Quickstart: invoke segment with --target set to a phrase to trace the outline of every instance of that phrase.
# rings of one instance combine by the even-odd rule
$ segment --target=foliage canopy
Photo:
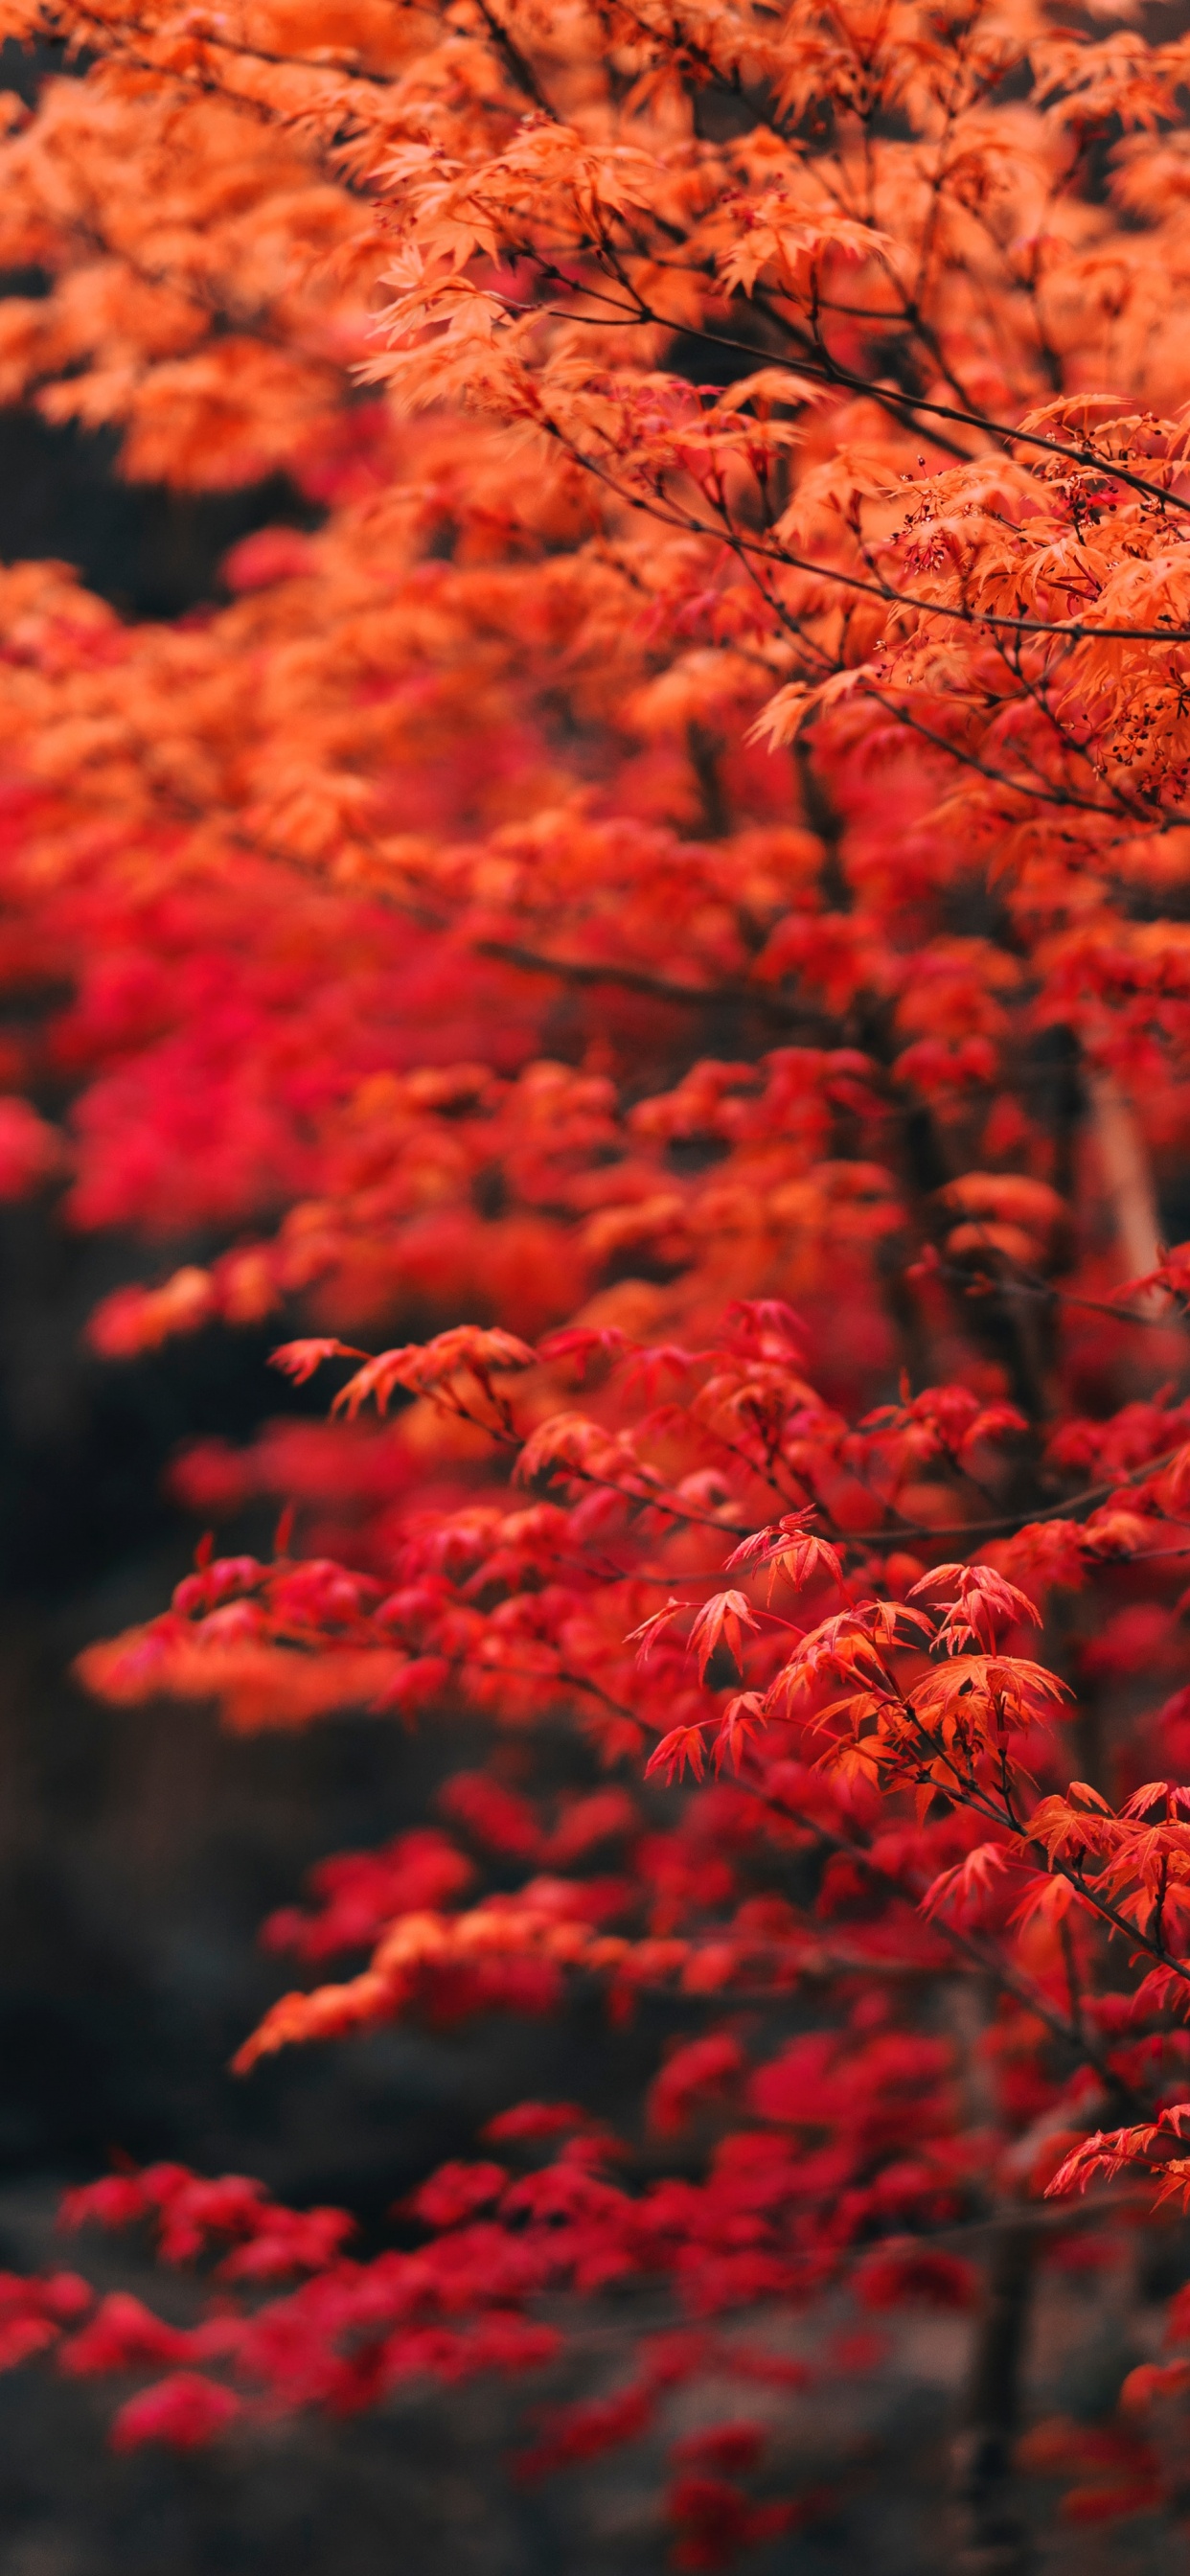
[[[167,2263],[215,2254],[223,2295],[185,2331],[64,2275],[5,2287],[6,2357],[52,2346],[67,2370],[157,2372],[116,2416],[117,2440],[200,2443],[252,2411],[368,2405],[411,2378],[540,2366],[565,2332],[563,2293],[673,2298],[614,2392],[555,2415],[534,2455],[542,2470],[641,2434],[680,2383],[800,2386],[782,2323],[843,2283],[869,2308],[978,2306],[985,2271],[1158,2226],[1190,2197],[1190,1690],[1181,1684],[1190,1518],[1189,1244],[1172,1249],[1190,1134],[1190,441],[1182,315],[1190,283],[1189,39],[1175,14],[983,0],[232,0],[227,7],[6,4],[5,32],[62,56],[0,142],[0,265],[31,285],[0,302],[0,397],[121,436],[124,472],[199,492],[285,472],[321,524],[266,529],[233,550],[220,603],[171,625],[126,623],[57,564],[0,574],[5,988],[70,988],[4,1056],[0,1175],[9,1194],[59,1181],[69,1221],[158,1238],[161,1273],[108,1299],[91,1330],[112,1362],[204,1327],[279,1319],[281,1369],[337,1373],[329,1425],[283,1420],[239,1454],[209,1440],[179,1463],[178,1491],[217,1522],[264,1495],[290,1505],[271,1560],[204,1547],[167,1611],[83,1658],[102,1696],[217,1698],[233,1727],[294,1726],[361,1704],[443,1741],[437,1818],[325,1865],[265,1939],[302,1965],[238,2060],[411,2017],[558,2012],[577,1994],[676,2033],[630,2135],[574,2103],[512,2104],[413,2197],[396,2249],[355,2256],[345,2213],[281,2209],[257,2184],[158,2166],[75,2194],[70,2215],[152,2227]],[[1077,2517],[1141,2511],[1167,2496],[1190,2326],[1187,2291],[1170,2308],[1171,2356],[1134,2371],[1114,2430],[1034,2435]],[[679,2564],[699,2568],[830,2507],[748,2487],[763,2438],[738,2412],[677,2447],[669,2502]],[[977,2544],[997,2529],[1016,2389],[983,2379],[966,2497]],[[458,1719],[486,1728],[486,1766],[450,1769]]]

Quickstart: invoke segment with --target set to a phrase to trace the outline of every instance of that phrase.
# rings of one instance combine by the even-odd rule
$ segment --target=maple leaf
[[[1190,1789],[1186,1785],[1163,1781],[1149,1782],[1133,1793],[1120,1811],[1125,1818],[1144,1818],[1155,1808],[1161,1808],[1168,1819],[1178,1816],[1190,1816]]]
[[[669,1626],[684,1606],[672,1595],[668,1602],[660,1609],[652,1614],[635,1629],[629,1632],[626,1642],[638,1642],[637,1661],[642,1664],[647,1661],[664,1630]]]
[[[935,1567],[910,1588],[910,1600],[937,1592],[957,1594],[957,1598],[942,1620],[938,1635],[952,1653],[960,1654],[969,1646],[982,1647],[986,1653],[994,1655],[998,1629],[1025,1621],[1040,1627],[1042,1616],[1035,1603],[991,1566],[950,1564]]]
[[[813,1514],[813,1506],[802,1511],[786,1515],[742,1543],[726,1561],[727,1569],[761,1564],[769,1569],[769,1600],[777,1574],[784,1573],[795,1590],[799,1590],[825,1570],[844,1592],[848,1592],[838,1549],[806,1527]]]
[[[306,1384],[323,1364],[335,1357],[363,1359],[366,1355],[333,1338],[315,1338],[295,1341],[278,1347],[270,1354],[270,1364],[280,1369],[299,1385]]]
[[[538,1344],[538,1355],[548,1362],[571,1359],[578,1362],[582,1371],[592,1356],[619,1358],[633,1347],[628,1338],[617,1326],[598,1327],[570,1326],[547,1334]]]
[[[710,1599],[698,1613],[691,1627],[689,1643],[698,1660],[700,1678],[705,1678],[709,1663],[720,1646],[725,1646],[738,1666],[742,1668],[744,1629],[756,1629],[758,1622],[746,1595],[736,1590],[729,1590]]]
[[[366,1403],[373,1401],[383,1417],[395,1392],[400,1389],[412,1392],[420,1386],[423,1355],[420,1346],[411,1344],[370,1358],[352,1376],[334,1398],[334,1410],[353,1421]]]
[[[696,1781],[703,1778],[706,1756],[705,1721],[680,1726],[667,1733],[655,1749],[646,1766],[646,1777],[663,1770],[667,1784],[681,1778],[688,1765]]]
[[[1039,1919],[1053,1929],[1073,1910],[1091,1911],[1088,1901],[1067,1877],[1057,1876],[1048,1878],[1037,1874],[1011,1917],[1013,1924],[1027,1925]]]
[[[963,1861],[940,1873],[933,1881],[920,1901],[920,1909],[928,1919],[955,1908],[956,1919],[965,1919],[981,1897],[990,1892],[996,1878],[1004,1873],[1009,1864],[1009,1855],[1002,1845],[988,1842],[975,1847]]]
[[[726,1760],[730,1761],[733,1771],[738,1775],[750,1737],[762,1731],[767,1722],[764,1700],[761,1694],[753,1692],[735,1694],[727,1704],[713,1745],[714,1763],[717,1772],[721,1771]]]

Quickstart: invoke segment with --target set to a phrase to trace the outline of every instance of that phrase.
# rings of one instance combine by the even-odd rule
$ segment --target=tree
[[[0,1153],[10,1193],[61,1175],[71,1221],[216,1243],[101,1307],[92,1332],[112,1360],[203,1326],[298,1312],[280,1367],[338,1372],[331,1422],[192,1452],[179,1482],[207,1517],[265,1491],[291,1503],[270,1561],[203,1547],[167,1612],[83,1659],[102,1696],[215,1696],[232,1726],[295,1725],[360,1704],[424,1727],[483,1719],[491,1760],[445,1780],[435,1821],[325,1866],[265,1937],[308,1972],[245,2041],[240,2063],[393,2019],[667,2001],[676,2038],[628,2135],[569,2102],[503,2106],[476,2155],[427,2179],[395,2251],[352,2257],[345,2212],[282,2210],[256,2185],[158,2166],[84,2189],[70,2215],[152,2226],[166,2262],[212,2253],[235,2296],[185,2332],[64,2276],[8,2287],[7,2355],[52,2346],[69,2370],[164,2369],[116,2415],[116,2439],[202,2442],[245,2409],[367,2405],[407,2377],[537,2367],[558,2345],[546,2294],[665,2283],[686,2323],[642,2338],[630,2376],[546,2430],[539,2468],[636,2436],[692,2378],[794,2386],[805,2371],[765,2326],[845,2282],[868,2308],[972,2306],[974,2360],[960,2483],[969,2550],[1023,2565],[1007,2494],[1029,2281],[1041,2256],[1186,2205],[1190,1699],[1178,1679],[1190,1471],[1190,1245],[1174,1249],[1190,1115],[1190,595],[1180,291],[1187,277],[1184,33],[1056,8],[689,0],[455,0],[434,9],[266,0],[224,11],[96,4],[8,9],[8,32],[63,54],[2,145],[1,258],[39,286],[0,305],[5,397],[122,433],[125,472],[200,491],[285,472],[323,521],[249,537],[228,559],[225,601],[172,626],[126,624],[53,564],[3,575],[6,973],[12,991],[71,988],[10,1051]],[[1187,2292],[1170,2307],[1171,2357],[1133,2372],[1115,2428],[1035,2437],[1076,2518],[1140,2511],[1172,2494]],[[746,2488],[762,2434],[733,2416],[680,2450],[670,2500],[679,2564],[704,2567],[821,2509]]]

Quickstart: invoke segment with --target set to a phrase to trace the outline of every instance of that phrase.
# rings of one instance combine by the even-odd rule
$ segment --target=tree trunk
[[[1160,1221],[1150,1160],[1141,1127],[1130,1102],[1110,1075],[1095,1072],[1089,1079],[1092,1118],[1105,1195],[1113,1215],[1117,1240],[1131,1276],[1142,1276],[1156,1268],[1160,1258]]]
[[[1012,2479],[1012,2453],[1019,2413],[1021,2372],[1028,2327],[1036,2230],[1007,2215],[995,2235],[987,2273],[984,2309],[978,2325],[963,2428],[955,2447],[954,2474],[956,2537],[955,2576],[1029,2576],[1035,2562],[1031,2543],[1016,2510]]]

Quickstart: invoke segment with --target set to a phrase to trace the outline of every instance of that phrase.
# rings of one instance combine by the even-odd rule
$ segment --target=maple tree
[[[287,473],[321,524],[262,530],[232,550],[223,602],[169,624],[127,624],[57,564],[0,574],[5,989],[37,999],[4,1042],[0,1187],[62,1186],[67,1220],[155,1238],[154,1275],[106,1300],[90,1330],[112,1363],[204,1326],[278,1320],[280,1369],[333,1384],[329,1423],[281,1419],[242,1451],[204,1440],[174,1470],[178,1495],[216,1523],[262,1495],[287,1507],[271,1560],[204,1546],[168,1610],[82,1659],[102,1697],[216,1699],[232,1727],[295,1726],[355,1706],[425,1729],[482,1721],[491,1763],[446,1777],[434,1820],[324,1865],[264,1938],[306,1974],[245,2038],[238,2063],[394,2020],[555,2011],[598,1993],[615,2028],[659,2000],[677,2033],[629,2135],[573,2102],[511,2103],[400,2212],[396,2247],[361,2258],[346,2212],[281,2208],[256,2182],[159,2166],[82,2188],[67,2217],[148,2226],[165,2263],[217,2258],[211,2310],[185,2330],[67,2273],[0,2284],[0,2357],[150,2375],[115,2417],[116,2441],[198,2444],[253,2413],[373,2404],[406,2379],[537,2368],[559,2348],[558,2294],[662,2286],[675,2306],[607,2395],[554,2412],[532,2454],[540,2472],[641,2435],[689,2383],[735,2384],[731,2416],[676,2444],[669,2501],[677,2564],[707,2567],[828,2507],[746,2484],[765,2448],[755,2408],[835,2365],[793,2357],[779,2327],[843,2284],[866,2309],[971,2308],[977,2351],[963,2488],[974,2546],[1012,2548],[1005,2502],[1029,2272],[1190,2199],[1190,1691],[1180,1683],[1190,1530],[1189,1244],[1168,1248],[1190,1134],[1190,441],[1177,309],[1190,264],[1189,39],[1175,23],[1017,0],[432,0],[237,0],[216,12],[154,0],[7,0],[5,32],[63,53],[0,143],[0,264],[42,282],[0,303],[2,398],[121,435],[124,472],[200,491]],[[1109,2431],[1036,2427],[1024,2452],[1087,2521],[1174,2501],[1190,2304],[1170,2305],[1170,2357],[1134,2371]]]

